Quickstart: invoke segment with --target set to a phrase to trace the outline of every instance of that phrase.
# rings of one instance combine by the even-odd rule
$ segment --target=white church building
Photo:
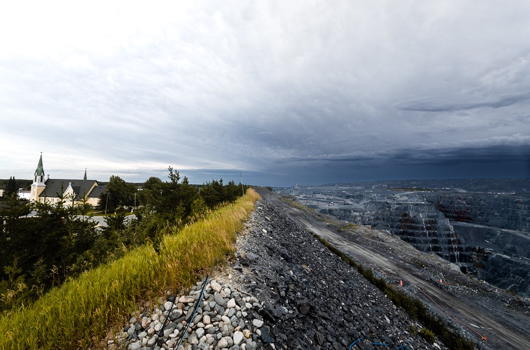
[[[29,197],[30,201],[35,202],[54,204],[58,203],[62,199],[67,207],[81,203],[82,200],[86,200],[87,203],[95,207],[99,204],[100,195],[105,191],[107,185],[99,185],[96,180],[88,180],[86,168],[83,179],[53,179],[49,178],[45,179],[45,175],[41,153],[37,168],[34,174],[34,180],[31,186],[31,192]]]

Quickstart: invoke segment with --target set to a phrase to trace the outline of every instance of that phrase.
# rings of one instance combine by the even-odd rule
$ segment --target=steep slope
[[[521,349],[530,348],[530,338],[526,331],[530,326],[530,305],[528,300],[512,296],[485,283],[471,279],[452,268],[451,264],[433,254],[426,254],[416,250],[394,236],[361,226],[355,227],[350,231],[336,230],[341,227],[340,221],[333,224],[333,217],[327,217],[324,222],[318,215],[284,206],[282,211],[313,232],[325,238],[349,257],[375,268],[388,282],[399,284],[400,280],[409,281],[410,289],[406,283],[404,289],[423,300],[430,309],[456,328],[468,333],[469,337],[475,341],[479,349]],[[480,340],[484,336],[488,341]],[[443,284],[438,283],[443,278]],[[276,202],[279,207],[283,204]]]

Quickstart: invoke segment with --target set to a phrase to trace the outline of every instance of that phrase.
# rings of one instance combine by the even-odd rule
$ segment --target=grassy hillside
[[[93,340],[104,336],[107,325],[120,319],[134,309],[136,300],[149,298],[160,290],[171,289],[175,290],[193,284],[202,271],[210,269],[224,259],[227,253],[232,252],[237,232],[241,230],[259,195],[252,190],[248,190],[246,195],[234,203],[217,209],[198,222],[188,225],[179,231],[175,228],[168,229],[158,252],[151,246],[142,246],[127,253],[124,257],[109,264],[84,273],[78,278],[68,281],[60,287],[53,289],[43,297],[29,307],[4,314],[0,320],[0,349],[70,349],[88,346]]]

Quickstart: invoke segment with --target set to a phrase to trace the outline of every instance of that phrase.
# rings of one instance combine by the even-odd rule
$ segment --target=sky
[[[0,13],[0,178],[31,179],[42,151],[45,173],[52,178],[82,178],[86,167],[89,178],[106,182],[112,174],[132,182],[142,182],[153,176],[166,180],[170,165],[195,184],[218,179],[267,186],[396,179],[451,178],[530,178],[530,1],[495,1],[442,0],[438,1],[325,0],[203,1],[47,1],[14,1],[3,3]]]

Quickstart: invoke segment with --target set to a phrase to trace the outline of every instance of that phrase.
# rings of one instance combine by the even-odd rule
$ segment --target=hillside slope
[[[387,234],[360,226],[349,232],[336,230],[335,223],[305,211],[294,208],[279,200],[277,195],[262,189],[262,198],[237,239],[235,255],[230,259],[230,264],[218,270],[204,286],[204,293],[199,309],[194,313],[204,280],[198,283],[189,294],[176,296],[175,309],[168,313],[171,304],[160,300],[160,305],[154,307],[148,306],[138,310],[114,339],[107,339],[108,349],[175,349],[184,336],[180,349],[192,350],[199,349],[377,349],[385,345],[392,349],[449,349],[438,337],[433,345],[420,336],[421,331],[428,338],[429,333],[423,325],[409,317],[401,308],[397,308],[385,295],[354,268],[343,261],[316,238],[313,234],[321,235],[350,257],[373,269],[376,275],[382,276],[395,288],[421,299],[430,311],[440,316],[454,330],[476,343],[475,349],[526,349],[530,343],[525,330],[530,325],[527,301],[500,292],[495,293],[493,287],[468,279],[439,257],[419,252],[406,243]],[[439,285],[440,275],[448,282]],[[161,323],[169,315],[166,327]],[[402,288],[399,280],[405,281]],[[463,304],[463,311],[457,308]],[[454,318],[443,312],[448,311]],[[184,334],[189,323],[189,330]]]
[[[419,323],[411,319],[402,309],[398,308],[377,288],[369,282],[354,268],[347,264],[333,253],[307,230],[285,215],[288,211],[270,192],[262,191],[263,201],[258,201],[256,210],[247,222],[245,230],[238,236],[235,255],[230,265],[214,275],[206,285],[201,304],[191,321],[191,315],[199,297],[201,282],[187,295],[176,295],[176,309],[169,313],[169,327],[158,326],[168,313],[165,309],[172,306],[161,300],[158,307],[145,307],[139,310],[110,343],[108,348],[150,349],[175,348],[183,335],[182,349],[272,349],[354,349],[373,349],[382,344],[402,349],[448,349],[439,339],[435,339],[435,346],[419,335],[421,331],[428,338],[429,332]],[[152,329],[156,327],[163,332],[159,338]],[[184,337],[184,332],[189,320],[192,324]]]
[[[528,300],[514,296],[480,281],[472,279],[456,271],[455,266],[433,254],[420,253],[410,245],[387,233],[355,225],[350,229],[340,229],[342,224],[331,217],[323,217],[310,212],[294,208],[279,200],[277,195],[261,194],[275,207],[313,233],[322,237],[352,259],[372,268],[389,283],[399,285],[400,281],[404,281],[403,291],[422,299],[425,305],[456,329],[477,343],[477,347],[482,349],[523,349],[530,348],[530,338],[526,330],[530,327],[530,305]],[[484,342],[483,337],[489,339]]]

